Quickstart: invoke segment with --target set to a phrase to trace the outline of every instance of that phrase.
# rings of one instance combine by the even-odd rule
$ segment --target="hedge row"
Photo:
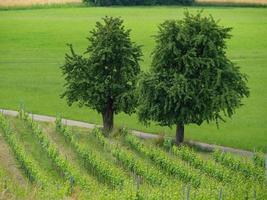
[[[121,5],[126,5],[124,6],[131,5],[189,5],[193,3],[195,1],[193,0],[83,0],[85,3],[98,6],[102,6]]]

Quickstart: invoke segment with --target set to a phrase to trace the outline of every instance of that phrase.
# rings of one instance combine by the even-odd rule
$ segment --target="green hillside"
[[[143,45],[144,60],[141,64],[144,71],[148,70],[151,62],[151,53],[154,46],[153,36],[157,30],[157,25],[167,19],[182,18],[184,10],[195,11],[201,9],[197,7],[177,7],[144,7],[78,8],[61,8],[0,11],[0,108],[17,109],[22,102],[29,111],[35,113],[53,115],[61,113],[67,118],[91,122],[92,123],[101,124],[101,116],[94,111],[76,106],[69,108],[64,100],[58,98],[63,90],[63,80],[60,70],[64,60],[64,55],[67,51],[66,43],[73,43],[74,48],[83,52],[87,44],[86,38],[96,22],[106,15],[121,16],[125,21],[126,27],[132,29],[133,40],[139,44]],[[267,8],[208,7],[203,10],[205,15],[212,14],[223,25],[233,27],[232,33],[233,37],[228,43],[228,54],[232,61],[238,64],[243,72],[248,75],[248,85],[251,91],[250,97],[244,101],[244,105],[233,117],[220,125],[218,130],[215,124],[198,126],[194,125],[186,127],[186,138],[208,143],[212,143],[250,150],[259,149],[267,152],[267,140],[266,136],[267,130],[267,111],[266,107],[267,91],[267,72],[265,67],[267,60]],[[117,127],[125,126],[129,128],[160,134],[174,135],[175,130],[167,127],[161,127],[153,124],[148,128],[139,123],[135,115],[130,116],[120,114],[115,117],[115,122]]]

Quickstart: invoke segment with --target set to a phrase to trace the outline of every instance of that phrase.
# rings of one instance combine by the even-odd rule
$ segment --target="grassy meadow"
[[[83,53],[87,45],[86,38],[96,22],[106,15],[121,16],[125,21],[125,26],[132,29],[132,37],[135,42],[142,45],[144,56],[141,64],[144,71],[149,69],[151,61],[151,55],[154,45],[153,35],[157,32],[157,25],[167,19],[182,18],[185,7],[170,6],[172,7],[122,7],[100,8],[58,8],[31,10],[18,10],[0,11],[0,108],[11,109],[17,109],[22,102],[28,111],[40,114],[54,115],[59,112],[66,118],[80,120],[98,124],[101,124],[101,116],[94,111],[87,108],[79,108],[78,106],[68,107],[64,99],[60,99],[60,95],[63,91],[63,79],[60,69],[64,61],[64,55],[68,50],[66,43],[72,43],[77,52]],[[244,106],[238,110],[232,119],[228,119],[217,128],[215,124],[192,125],[186,126],[185,138],[210,143],[251,150],[255,148],[267,152],[267,70],[266,66],[267,60],[267,8],[252,8],[208,7],[203,10],[206,15],[211,14],[223,25],[233,27],[232,39],[228,41],[228,54],[232,61],[239,65],[242,71],[248,75],[248,83],[251,93],[250,97],[244,100]],[[153,124],[147,128],[138,122],[136,115],[128,116],[122,113],[115,117],[116,127],[126,126],[132,129],[161,134],[174,135],[175,128],[163,127]],[[189,11],[196,12],[200,7],[189,7]]]

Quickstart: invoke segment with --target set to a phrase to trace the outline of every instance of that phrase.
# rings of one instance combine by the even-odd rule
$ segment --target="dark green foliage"
[[[86,3],[91,5],[102,6],[120,5],[126,5],[124,6],[131,5],[178,5],[180,4],[187,5],[191,4],[195,1],[193,0],[82,0]]]
[[[184,124],[195,123],[199,125],[205,121],[209,122],[214,120],[218,123],[224,116],[231,117],[234,113],[235,109],[241,106],[241,99],[250,94],[246,85],[246,76],[240,72],[238,67],[227,58],[225,50],[226,48],[226,39],[230,38],[229,32],[232,28],[227,28],[220,26],[211,16],[207,17],[202,17],[200,12],[193,16],[186,11],[184,20],[168,20],[159,26],[159,31],[156,37],[156,46],[153,52],[153,59],[151,69],[149,73],[144,74],[140,82],[139,101],[139,117],[142,122],[147,123],[150,121],[155,121],[162,125],[166,125],[170,126],[175,125],[183,127]]]
[[[104,23],[96,22],[96,28],[90,32],[89,43],[86,53],[87,57],[76,54],[70,44],[71,54],[66,54],[65,64],[62,69],[66,82],[65,86],[66,90],[61,97],[66,97],[69,105],[71,105],[76,102],[94,109],[103,116],[104,126],[108,125],[107,129],[112,129],[113,125],[113,114],[116,113],[123,112],[130,114],[134,111],[137,102],[133,91],[134,91],[136,87],[137,75],[139,74],[140,70],[139,62],[142,55],[140,47],[131,41],[130,36],[130,30],[125,30],[122,19],[110,17],[103,18]]]

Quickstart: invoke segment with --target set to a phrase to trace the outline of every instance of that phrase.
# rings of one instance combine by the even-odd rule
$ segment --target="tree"
[[[214,20],[212,16],[205,17],[199,12],[195,15],[186,12],[183,20],[168,20],[160,25],[158,33],[155,37],[156,41],[156,46],[153,52],[152,66],[149,72],[143,75],[140,81],[139,97],[139,109],[138,113],[140,121],[147,123],[154,121],[160,124],[169,126],[176,125],[176,143],[179,144],[183,142],[184,138],[184,125],[192,123],[200,125],[205,121],[216,121],[218,126],[219,121],[224,121],[224,117],[231,117],[234,113],[235,109],[241,106],[241,98],[249,96],[249,91],[246,85],[247,80],[245,75],[241,73],[238,67],[227,58],[226,53],[226,39],[230,38],[230,33],[231,28],[226,28],[221,26]]]
[[[66,81],[65,86],[66,91],[62,94],[62,98],[66,97],[68,104],[71,105],[75,102],[94,109],[102,115],[104,130],[106,134],[112,131],[114,122],[113,123],[114,114],[121,112],[129,114],[134,113],[137,102],[136,96],[134,92],[136,87],[137,77],[140,71],[139,61],[140,61],[142,55],[140,47],[130,40],[130,30],[125,30],[122,19],[110,17],[106,17],[102,19],[104,23],[97,22],[88,39],[89,43],[85,55],[79,55],[75,53],[71,45],[69,45],[71,53],[65,55],[65,63],[62,69]]]

